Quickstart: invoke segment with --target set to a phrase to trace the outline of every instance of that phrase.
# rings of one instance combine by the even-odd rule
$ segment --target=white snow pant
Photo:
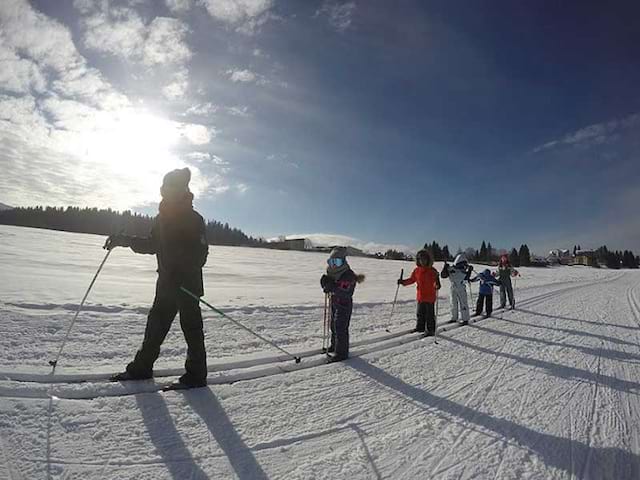
[[[450,296],[452,321],[458,321],[459,315],[459,308],[462,321],[469,322],[470,318],[467,293],[466,289],[464,284],[457,285],[459,284],[452,283],[451,286]]]

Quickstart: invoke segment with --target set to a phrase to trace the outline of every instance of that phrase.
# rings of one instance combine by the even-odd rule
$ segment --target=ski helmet
[[[338,279],[343,273],[349,269],[349,266],[346,260],[347,253],[347,249],[344,247],[334,247],[331,252],[328,260],[327,261],[327,274],[334,279]]]
[[[455,258],[453,263],[455,267],[456,266],[459,266],[463,264],[467,264],[468,262],[464,254],[458,254]]]

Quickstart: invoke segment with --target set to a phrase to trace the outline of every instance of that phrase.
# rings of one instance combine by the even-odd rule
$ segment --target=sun
[[[76,151],[86,169],[96,169],[114,184],[124,181],[128,184],[135,184],[138,196],[147,196],[150,201],[157,198],[159,186],[163,176],[167,171],[184,166],[184,162],[176,155],[175,150],[182,137],[182,124],[147,112],[134,109],[124,109],[111,112],[100,112],[84,126],[78,137],[79,141]]]

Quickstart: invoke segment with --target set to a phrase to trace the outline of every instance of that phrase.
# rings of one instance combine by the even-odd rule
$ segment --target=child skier
[[[451,300],[452,322],[458,321],[458,309],[460,309],[462,320],[459,322],[462,326],[468,324],[470,317],[468,304],[466,287],[465,282],[468,281],[473,267],[469,265],[464,255],[459,253],[454,260],[453,267],[446,262],[441,273],[442,278],[449,278],[451,285],[451,292],[450,290]]]
[[[415,332],[425,332],[426,325],[426,332],[425,336],[434,336],[436,328],[435,309],[435,304],[437,292],[441,287],[438,271],[433,266],[433,261],[428,251],[424,250],[420,250],[416,256],[416,267],[409,278],[397,280],[399,285],[408,286],[417,283],[417,320]]]
[[[474,278],[468,281],[473,282],[480,281],[479,293],[475,313],[478,317],[482,312],[484,302],[486,305],[486,312],[483,318],[487,318],[491,316],[493,308],[493,286],[499,285],[499,282],[494,278],[489,269],[486,269]]]
[[[325,274],[321,277],[320,281],[323,291],[331,296],[330,309],[330,327],[331,335],[330,344],[327,352],[335,354],[329,358],[329,362],[335,362],[347,359],[349,354],[349,327],[353,305],[352,299],[356,285],[364,281],[364,275],[356,275],[351,269],[346,259],[347,251],[346,247],[334,247],[327,262],[328,266]]]
[[[503,255],[500,259],[497,273],[497,277],[500,282],[500,308],[506,308],[506,297],[508,296],[511,311],[515,308],[515,301],[511,277],[515,277],[519,275],[519,272],[511,266],[507,255]]]

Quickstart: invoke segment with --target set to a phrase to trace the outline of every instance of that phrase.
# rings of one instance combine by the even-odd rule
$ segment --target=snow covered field
[[[155,281],[155,259],[118,248],[112,253],[73,330],[55,376],[60,381],[95,375],[89,383],[50,382],[48,360],[53,359],[76,307],[103,256],[103,237],[0,226],[0,478],[157,479],[241,478],[246,479],[553,478],[640,479],[640,272],[579,268],[523,269],[517,287],[518,310],[439,333],[439,344],[403,332],[414,326],[414,288],[402,288],[393,321],[388,318],[400,267],[408,274],[413,266],[408,263],[352,258],[353,269],[368,276],[356,292],[351,331],[354,357],[341,365],[325,365],[313,351],[321,345],[323,297],[318,282],[325,265],[325,255],[214,246],[205,273],[205,299],[288,350],[308,353],[299,366],[290,361],[271,362],[279,353],[211,312],[203,311],[211,375],[209,388],[185,392],[155,393],[153,381],[129,385],[107,384],[99,378],[124,366],[140,343]],[[164,373],[179,373],[186,350],[176,321],[156,366]],[[440,293],[440,321],[445,322],[448,312],[448,281]],[[227,385],[228,379],[259,377]]]

